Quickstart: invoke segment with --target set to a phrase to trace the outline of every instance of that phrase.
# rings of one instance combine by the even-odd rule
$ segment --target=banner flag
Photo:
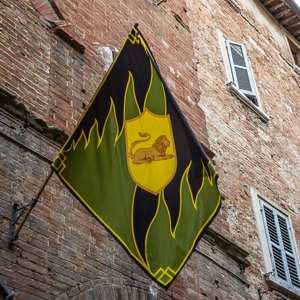
[[[221,201],[216,182],[217,175],[197,140],[193,134],[160,74],[157,65],[145,40],[138,29],[134,26],[74,131],[60,151],[52,164],[53,169],[61,180],[70,190],[122,245],[133,259],[160,285],[168,287],[178,274],[188,259],[204,231],[216,215],[220,207]]]

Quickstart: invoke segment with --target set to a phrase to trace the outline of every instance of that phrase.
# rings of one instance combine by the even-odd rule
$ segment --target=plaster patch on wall
[[[167,49],[169,49],[170,46],[168,45],[166,41],[162,40],[162,42],[163,46]]]
[[[229,205],[228,208],[228,222],[230,226],[231,227],[235,225],[237,221],[237,213],[236,209],[233,205]]]
[[[201,0],[201,4],[206,8],[211,11],[213,10],[211,6],[209,4],[210,1],[206,0]]]
[[[169,69],[171,73],[175,75],[175,70],[170,66],[169,65]]]
[[[150,292],[153,298],[151,299],[155,300],[159,297],[157,297],[158,294],[157,287],[155,283],[156,282],[152,282],[150,286]]]
[[[187,96],[187,98],[190,104],[191,103],[192,105],[196,105],[196,101],[194,100],[189,96]]]
[[[257,45],[257,44],[250,36],[249,39],[250,42],[261,54],[266,55],[265,51]]]
[[[175,82],[168,77],[166,77],[166,80],[169,86],[170,86],[174,89],[176,89],[176,85]]]
[[[270,142],[270,136],[263,131],[261,129],[257,128],[257,131],[260,138],[266,142]]]
[[[178,78],[182,75],[181,74],[179,71],[175,71],[173,67],[169,66],[169,68],[170,72]]]
[[[96,51],[97,51],[97,53],[104,64],[104,68],[105,72],[108,71],[109,68],[113,61],[113,51],[109,48],[111,47],[105,46],[99,46]]]
[[[289,112],[291,115],[293,113],[293,109],[289,104],[285,103],[284,102],[283,108],[284,106],[285,111]]]

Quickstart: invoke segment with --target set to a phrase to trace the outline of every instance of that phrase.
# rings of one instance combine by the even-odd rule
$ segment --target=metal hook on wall
[[[158,2],[157,1],[156,6],[159,6],[161,3],[166,2],[168,1],[166,0],[162,0]]]

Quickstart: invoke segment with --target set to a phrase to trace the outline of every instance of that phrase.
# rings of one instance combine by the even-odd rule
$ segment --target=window
[[[262,211],[264,222],[266,232],[273,264],[274,268],[275,276],[279,280],[285,283],[290,286],[294,286],[300,289],[299,272],[296,262],[296,257],[294,248],[292,242],[292,235],[289,224],[289,219],[284,215],[277,211],[272,207],[262,201]]]
[[[217,30],[218,35],[219,43],[221,47],[221,51],[224,62],[227,79],[226,86],[228,91],[239,100],[253,111],[265,122],[270,121],[270,117],[264,113],[259,97],[256,87],[249,59],[246,52],[246,48],[243,44],[236,42],[230,41],[225,38],[220,30]]]
[[[259,231],[263,250],[266,267],[265,278],[269,285],[287,295],[296,296],[294,295],[300,296],[300,269],[295,240],[293,234],[291,223],[287,213],[271,204],[264,197],[254,190],[251,190],[256,216]]]
[[[287,37],[288,42],[290,49],[291,54],[293,59],[294,64],[294,68],[296,72],[300,75],[300,46],[294,41],[291,38]]]
[[[233,82],[240,92],[250,99],[255,105],[258,105],[256,93],[253,81],[253,77],[248,58],[247,59],[246,49],[244,45],[239,43],[233,42],[226,40],[226,47],[229,59],[233,80]]]

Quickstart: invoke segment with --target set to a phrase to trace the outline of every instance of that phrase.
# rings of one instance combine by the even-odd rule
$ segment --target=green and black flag
[[[52,167],[62,181],[123,246],[134,260],[155,280],[164,287],[168,287],[178,274],[192,252],[205,229],[213,219],[219,210],[221,199],[216,183],[217,176],[207,157],[193,134],[161,76],[152,54],[139,30],[135,26],[125,42],[74,131],[60,151],[53,163]]]

